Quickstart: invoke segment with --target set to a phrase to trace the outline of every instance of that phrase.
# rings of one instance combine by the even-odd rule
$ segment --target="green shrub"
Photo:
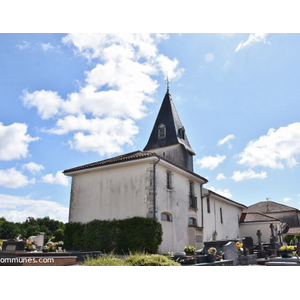
[[[150,255],[148,254],[136,253],[136,254],[128,256],[125,260],[125,262],[132,266],[180,266],[180,264],[163,255],[155,254]]]
[[[107,253],[114,251],[121,254],[140,251],[141,252],[156,253],[162,241],[162,227],[160,223],[153,219],[139,217],[135,217],[122,220],[113,220],[109,221],[105,220],[94,220],[86,224],[78,223],[66,223],[64,232],[65,236],[64,241],[65,248],[70,250],[93,251],[100,251]]]
[[[81,264],[84,266],[125,266],[129,265],[123,260],[125,259],[115,257],[113,254],[105,255],[107,254],[103,255],[102,255],[96,258],[93,258],[89,257],[86,259],[85,259],[84,263]]]
[[[180,266],[180,264],[171,260],[171,259],[163,255],[153,254],[138,253],[128,256],[123,259],[115,256],[112,253],[107,255],[102,255],[96,258],[87,258],[82,265],[85,266]]]

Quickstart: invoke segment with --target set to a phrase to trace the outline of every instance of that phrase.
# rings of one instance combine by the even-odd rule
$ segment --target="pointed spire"
[[[167,91],[163,100],[153,128],[147,144],[143,151],[165,147],[177,144],[183,145],[186,150],[193,155],[195,154],[190,145],[183,126],[180,120],[179,116],[177,112],[171,96],[169,92],[169,86],[167,86]]]

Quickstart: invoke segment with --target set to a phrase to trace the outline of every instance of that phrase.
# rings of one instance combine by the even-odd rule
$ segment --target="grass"
[[[180,266],[180,264],[163,255],[156,254],[138,253],[127,255],[124,259],[117,257],[112,253],[106,254],[100,256],[96,258],[87,258],[82,265],[85,266]]]

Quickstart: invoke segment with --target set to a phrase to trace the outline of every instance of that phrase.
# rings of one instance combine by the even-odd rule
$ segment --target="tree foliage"
[[[14,239],[18,237],[22,239],[37,235],[41,232],[45,232],[45,241],[55,236],[55,232],[60,229],[60,230],[64,230],[65,223],[57,220],[51,219],[48,217],[38,218],[36,219],[32,217],[28,217],[23,223],[17,222],[16,223],[7,221],[3,216],[0,220],[0,239]]]

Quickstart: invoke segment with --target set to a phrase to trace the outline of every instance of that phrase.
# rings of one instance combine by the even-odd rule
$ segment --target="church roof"
[[[144,151],[150,150],[154,149],[173,145],[178,144],[182,144],[188,152],[189,151],[192,155],[195,155],[194,151],[193,151],[186,135],[182,124],[168,89],[166,93],[161,106],[153,128],[149,139]],[[166,134],[165,138],[158,138],[158,128],[164,125],[166,128]]]
[[[225,201],[237,206],[244,207],[242,208],[246,208],[248,207],[242,204],[232,200],[211,190],[204,188],[203,189],[203,196],[215,195],[215,196],[224,200]]]
[[[209,181],[205,178],[180,165],[159,155],[154,152],[142,151],[138,150],[138,151],[133,152],[122,155],[107,159],[88,164],[76,167],[62,171],[66,175],[71,175],[71,173],[79,171],[87,170],[91,170],[94,168],[103,167],[101,166],[111,165],[127,161],[131,161],[145,158],[150,157],[154,157],[154,156],[175,166],[200,179],[206,183]]]
[[[244,212],[256,212],[264,214],[273,213],[286,212],[297,211],[297,209],[289,206],[278,203],[271,201],[261,201],[263,202],[259,202],[248,207]]]

